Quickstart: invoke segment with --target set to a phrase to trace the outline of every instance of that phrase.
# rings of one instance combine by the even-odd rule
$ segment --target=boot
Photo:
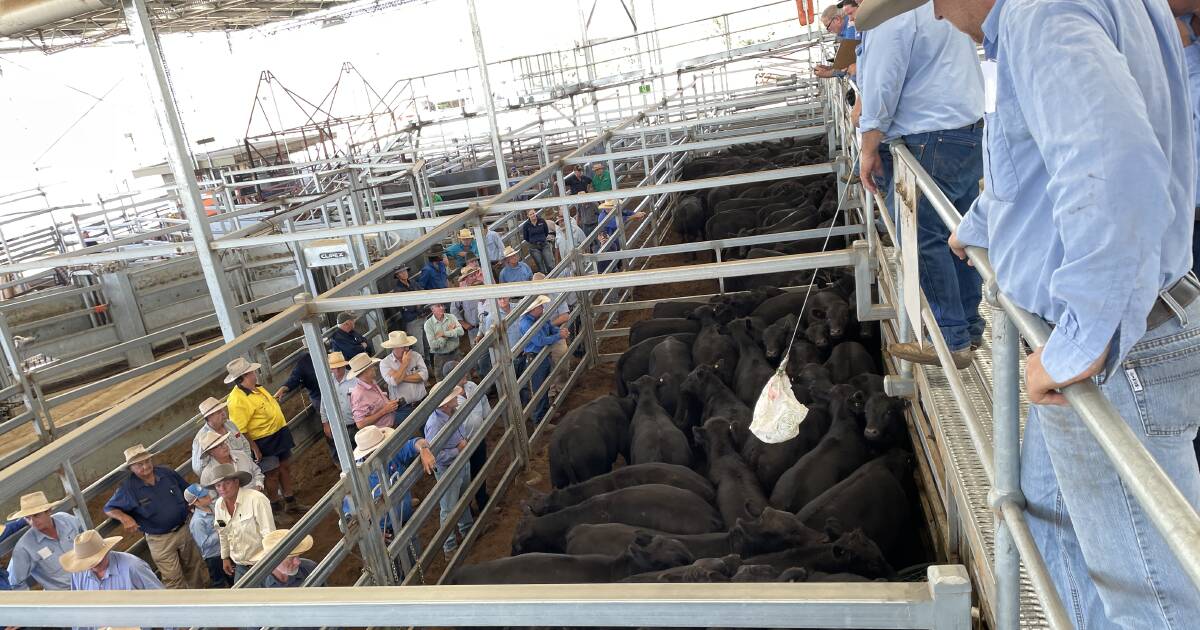
[[[927,344],[923,347],[913,342],[889,344],[886,349],[893,357],[924,365],[940,365],[941,362],[932,344]],[[951,353],[955,369],[964,369],[970,365],[973,359],[973,349],[969,347]]]

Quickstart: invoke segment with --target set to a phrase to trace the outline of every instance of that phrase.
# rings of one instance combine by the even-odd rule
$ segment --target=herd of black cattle
[[[884,395],[877,325],[855,319],[852,276],[839,270],[738,277],[728,293],[704,302],[659,302],[651,318],[631,324],[628,347],[616,364],[616,394],[601,397],[563,415],[549,442],[549,461],[553,491],[530,500],[512,541],[512,557],[461,567],[449,579],[455,584],[641,582],[852,581],[893,580],[919,574],[930,556],[921,540],[911,452],[904,421],[905,401]],[[677,206],[677,227],[685,238],[725,238],[832,226],[839,214],[832,175],[773,184],[730,186],[685,198]],[[684,176],[692,178],[826,161],[822,143],[780,143],[747,146],[689,163]],[[780,444],[763,443],[749,431],[752,409],[763,387],[782,364],[798,399],[810,409],[795,438]],[[730,249],[729,257],[756,257],[821,250],[824,239],[810,239],[763,249]],[[806,286],[814,280],[819,289],[783,291],[775,286]]]

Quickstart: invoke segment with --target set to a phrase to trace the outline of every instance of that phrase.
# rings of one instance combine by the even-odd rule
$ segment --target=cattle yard
[[[653,64],[672,26],[635,36],[638,72],[606,74],[596,59],[611,41],[586,44],[588,80],[570,91],[499,111],[486,99],[489,131],[455,142],[421,139],[421,127],[378,139],[346,158],[229,171],[57,224],[59,250],[4,242],[3,289],[27,292],[0,303],[0,504],[10,507],[23,492],[44,489],[57,507],[111,536],[121,525],[99,513],[122,474],[120,450],[138,441],[192,480],[187,448],[203,420],[194,411],[206,396],[222,396],[225,363],[241,356],[261,363],[269,389],[282,382],[309,347],[323,354],[335,317],[344,310],[364,315],[358,330],[379,344],[402,306],[549,295],[544,322],[566,304],[571,332],[565,356],[553,361],[547,349],[521,372],[507,325],[485,332],[378,450],[356,465],[343,422],[332,422],[336,462],[306,395],[293,390],[282,404],[299,448],[298,497],[313,507],[229,590],[77,593],[69,601],[48,592],[3,593],[0,617],[7,625],[105,625],[142,627],[493,626],[928,628],[949,629],[1070,627],[1013,497],[1016,445],[1025,404],[1016,374],[1018,333],[1037,339],[1037,325],[994,293],[986,310],[990,332],[970,368],[958,372],[906,364],[880,350],[886,342],[929,335],[947,365],[949,353],[916,286],[916,268],[894,244],[904,232],[854,178],[857,150],[843,83],[808,79],[833,44],[811,27],[766,21],[772,36],[735,48],[728,37],[672,69]],[[620,203],[580,242],[567,230],[565,252],[544,280],[499,284],[483,246],[483,285],[391,293],[392,273],[466,229],[482,244],[489,229],[518,249],[526,210],[548,211],[570,224],[569,206]],[[489,406],[464,452],[488,455],[446,518],[438,499],[472,462],[459,456],[440,479],[425,475],[419,462],[387,475],[387,466],[439,402],[474,370],[479,390],[429,439],[436,452],[479,405]],[[747,430],[760,385],[783,364],[797,397],[810,406],[799,436],[770,449]],[[310,534],[317,540],[308,557],[318,562],[301,589],[257,589],[295,542]],[[945,217],[944,196],[903,150],[897,152],[897,200],[904,214],[926,195]],[[567,196],[564,172],[571,165],[605,164],[614,189]],[[295,183],[296,195],[253,204],[238,203],[232,191],[256,185]],[[442,555],[458,517],[486,487],[488,498],[454,552]],[[598,409],[619,410],[628,428],[609,445]],[[317,369],[326,413],[341,420],[329,371]],[[160,196],[183,205],[188,221],[163,219]],[[532,421],[553,380],[563,379],[541,423]],[[201,193],[219,201],[213,215],[197,212]],[[119,548],[145,555],[145,542],[126,537]],[[737,345],[733,366],[721,361],[720,343]],[[454,116],[428,124],[435,132],[465,122]],[[333,264],[313,265],[309,256],[336,250]],[[498,119],[537,114],[503,132]],[[488,65],[474,27],[485,94]],[[407,521],[401,518],[401,500],[420,498]],[[382,496],[372,496],[369,474],[384,479]],[[61,246],[61,233],[77,233],[78,249]],[[526,393],[543,362],[551,375]],[[108,240],[88,245],[84,234],[103,230]],[[605,223],[615,223],[612,239],[600,240]]]

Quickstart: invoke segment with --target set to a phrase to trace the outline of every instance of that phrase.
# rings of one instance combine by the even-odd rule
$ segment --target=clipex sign
[[[350,252],[346,242],[340,239],[325,239],[323,240],[313,241],[304,246],[304,254],[307,267],[320,267],[351,264]]]

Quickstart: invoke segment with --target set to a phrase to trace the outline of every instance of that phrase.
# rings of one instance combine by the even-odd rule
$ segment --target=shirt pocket
[[[996,112],[985,113],[985,138],[983,155],[985,179],[985,191],[992,197],[1001,201],[1010,202],[1014,200],[1019,187],[1015,166],[1012,155],[1000,116]]]

